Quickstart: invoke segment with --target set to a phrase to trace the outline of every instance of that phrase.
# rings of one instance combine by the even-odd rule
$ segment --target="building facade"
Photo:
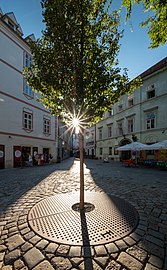
[[[23,68],[32,64],[32,57],[29,46],[29,41],[34,39],[34,34],[23,39],[23,33],[21,28],[17,21],[13,12],[3,14],[1,9],[0,11],[0,168],[17,167],[24,165],[30,155],[33,159],[36,155],[39,162],[49,162],[49,157],[52,156],[52,161],[56,161],[57,157],[57,132],[58,126],[56,117],[51,115],[47,109],[43,105],[43,104],[37,101],[38,95],[32,91],[32,90],[26,82],[23,76]]]
[[[72,149],[73,139],[71,130],[67,128],[67,126],[61,117],[59,117],[58,124],[58,157],[59,161],[69,158],[71,155],[72,157]]]
[[[130,155],[130,153],[118,153],[117,147],[121,146],[136,140],[146,144],[150,144],[167,139],[167,98],[167,57],[162,60],[141,74],[142,81],[142,85],[130,95],[123,95],[118,102],[114,104],[110,111],[105,113],[103,120],[96,124],[96,156],[100,159],[104,159],[106,158],[116,160],[125,159],[124,155]],[[148,152],[146,158],[151,158],[154,154]],[[85,147],[87,147],[87,140],[85,136]],[[165,154],[167,159],[167,153]]]
[[[84,143],[85,155],[89,158],[94,158],[96,155],[96,125],[93,125],[93,126],[89,128],[84,130]]]

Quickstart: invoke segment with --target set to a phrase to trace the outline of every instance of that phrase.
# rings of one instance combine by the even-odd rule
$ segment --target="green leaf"
[[[105,0],[51,0],[42,0],[43,16],[46,27],[41,38],[32,44],[31,48],[34,59],[34,64],[29,68],[25,69],[25,76],[32,88],[36,91],[42,94],[41,100],[52,113],[61,115],[65,113],[76,111],[76,113],[84,111],[84,115],[88,121],[94,122],[101,118],[106,110],[110,109],[113,103],[117,101],[122,94],[133,91],[138,84],[136,81],[130,82],[127,73],[122,74],[118,64],[117,56],[119,52],[119,42],[123,32],[119,30],[120,19],[117,12],[109,13],[109,7],[111,3]]]

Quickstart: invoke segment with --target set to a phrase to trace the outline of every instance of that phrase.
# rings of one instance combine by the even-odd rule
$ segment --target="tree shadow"
[[[85,211],[85,209],[84,209],[80,211],[81,225],[82,236],[83,246],[83,256],[87,259],[84,259],[84,270],[93,270],[93,265],[91,256],[92,256],[91,252],[91,248],[90,244],[88,228],[87,223]]]
[[[26,193],[32,189],[45,179],[46,177],[50,176],[53,172],[58,171],[69,171],[72,166],[74,162],[74,158],[69,158],[68,160],[64,160],[64,161],[60,163],[56,163],[42,166],[27,167],[21,168],[15,168],[0,170],[0,202],[1,200],[0,207],[0,215],[9,207],[15,203],[16,203],[19,198],[20,198]]]
[[[162,226],[159,224],[163,223],[159,213],[154,223],[152,221],[155,217],[155,209],[158,209],[160,204],[166,210],[166,175],[161,171],[157,171],[146,168],[140,168],[135,169],[130,167],[124,167],[120,162],[110,161],[104,164],[102,160],[86,160],[86,158],[84,162],[98,189],[105,192],[106,194],[113,195],[119,198],[122,198],[131,204],[138,211],[139,217],[139,223],[128,235],[137,243],[132,245],[140,252],[146,251],[154,256],[157,256],[157,248],[156,244],[158,240],[158,235],[153,237],[152,230],[155,230],[155,226]],[[164,241],[166,233],[165,229],[161,229],[161,234],[160,232],[159,237],[161,237],[161,241],[159,243],[159,253],[158,257],[165,263],[165,246]],[[122,214],[122,208],[120,207],[118,209]],[[162,214],[162,207],[158,212]],[[163,265],[159,264],[161,270]],[[124,236],[122,238],[124,241]]]

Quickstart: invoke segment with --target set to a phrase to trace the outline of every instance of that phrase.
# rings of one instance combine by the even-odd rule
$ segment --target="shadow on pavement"
[[[157,256],[158,260],[157,265],[160,269],[167,269],[162,267],[166,265],[165,254],[165,246],[166,230],[163,226],[166,217],[163,217],[163,213],[166,212],[167,184],[166,179],[167,175],[166,171],[157,170],[149,168],[139,167],[128,167],[124,166],[120,163],[112,161],[105,163],[101,160],[85,160],[84,162],[92,177],[97,186],[107,194],[113,194],[118,197],[122,197],[140,210],[141,227],[136,229],[133,234],[134,238],[139,238],[138,249],[142,251],[145,250],[149,256]]]
[[[91,257],[92,256],[91,253],[91,249],[89,239],[89,234],[87,224],[86,218],[85,211],[80,211],[81,225],[82,234],[83,244],[83,253],[85,257],[90,257],[84,260],[84,270],[93,270],[93,265]]]
[[[73,164],[74,160],[73,158],[70,158],[60,163],[45,165],[44,166],[17,168],[5,169],[0,171],[0,214],[2,214],[10,205],[14,203],[24,194],[29,191],[41,182],[47,177],[56,171],[66,171],[70,170],[70,169]]]

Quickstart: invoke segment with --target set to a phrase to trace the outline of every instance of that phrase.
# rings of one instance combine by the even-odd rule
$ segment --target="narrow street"
[[[104,198],[109,195],[112,198],[119,198],[120,201],[132,207],[138,214],[138,222],[133,231],[126,235],[118,239],[108,240],[105,242],[94,244],[96,240],[92,240],[93,245],[84,244],[72,244],[65,240],[57,241],[52,241],[50,237],[43,237],[33,229],[30,221],[29,214],[33,207],[42,202],[55,198],[71,198],[69,194],[74,194],[79,200],[79,159],[70,158],[61,163],[38,167],[6,169],[0,171],[0,269],[5,270],[14,270],[18,269],[25,270],[35,270],[72,269],[89,270],[93,269],[122,270],[148,270],[167,269],[167,171],[163,171],[149,168],[131,167],[127,167],[118,162],[111,161],[104,164],[102,160],[85,160],[85,197],[89,199],[89,194],[96,194],[95,197]],[[101,203],[96,200],[95,205],[95,210],[89,213],[85,213],[85,219],[97,211],[96,203]],[[91,239],[88,225],[86,239]],[[73,220],[73,225],[75,229],[75,220]],[[81,225],[86,221],[81,220]],[[73,228],[69,228],[72,234]]]

